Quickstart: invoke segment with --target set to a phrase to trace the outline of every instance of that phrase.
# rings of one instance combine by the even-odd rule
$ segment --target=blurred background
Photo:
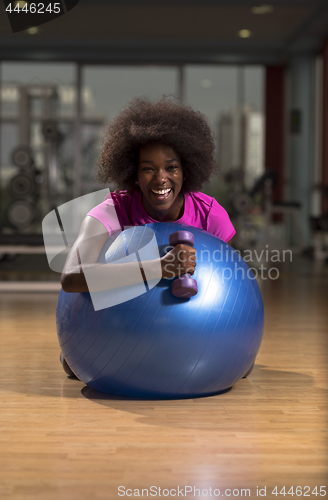
[[[104,188],[95,179],[95,168],[101,145],[101,134],[105,124],[119,113],[133,96],[141,95],[155,100],[164,94],[188,104],[206,114],[216,137],[216,153],[221,172],[203,189],[228,210],[238,232],[232,245],[242,251],[249,249],[290,249],[313,260],[327,260],[328,253],[328,0],[275,0],[265,3],[247,0],[80,0],[79,4],[63,16],[48,23],[13,34],[2,3],[0,10],[0,289],[59,289],[59,274],[49,270],[43,244],[42,219],[53,209],[78,197]]]

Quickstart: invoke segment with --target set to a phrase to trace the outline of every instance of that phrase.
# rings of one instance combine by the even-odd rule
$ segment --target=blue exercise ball
[[[262,340],[264,320],[263,304],[259,287],[250,268],[231,246],[203,230],[175,223],[154,223],[138,227],[136,239],[140,244],[140,229],[149,227],[154,231],[161,255],[166,251],[170,234],[180,230],[190,231],[194,236],[197,259],[197,267],[193,277],[198,282],[198,294],[188,299],[175,298],[171,290],[172,280],[163,279],[155,286],[144,293],[123,303],[95,311],[89,293],[65,293],[62,289],[59,295],[57,309],[57,331],[62,352],[69,366],[79,379],[94,389],[111,394],[148,398],[188,398],[211,395],[226,391],[245,375],[254,362]],[[117,243],[102,253],[108,262],[112,259],[111,248],[121,249],[125,245]]]

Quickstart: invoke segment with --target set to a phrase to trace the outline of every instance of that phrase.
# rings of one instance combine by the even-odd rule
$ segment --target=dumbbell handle
[[[197,294],[198,290],[197,281],[191,277],[190,273],[185,273],[172,282],[172,291],[173,295],[179,298],[188,298],[193,296]],[[194,246],[194,236],[191,232],[187,231],[178,231],[171,234],[169,238],[169,242],[170,246],[175,246],[179,244],[183,244],[191,246]]]

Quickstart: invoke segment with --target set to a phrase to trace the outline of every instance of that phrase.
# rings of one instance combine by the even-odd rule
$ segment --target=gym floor
[[[324,495],[327,477],[327,407],[328,400],[327,361],[327,329],[328,265],[299,258],[291,264],[281,266],[279,279],[260,281],[264,301],[266,318],[263,341],[252,375],[236,384],[230,392],[213,397],[171,401],[151,401],[109,396],[91,390],[78,381],[67,378],[59,362],[59,348],[56,335],[55,314],[57,295],[51,293],[0,293],[1,337],[1,410],[0,498],[14,500],[83,500],[146,496],[173,498],[181,497],[202,499],[221,496],[276,499],[297,497],[318,498]]]

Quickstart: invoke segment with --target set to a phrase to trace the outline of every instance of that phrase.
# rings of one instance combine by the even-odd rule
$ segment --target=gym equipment
[[[257,179],[252,188],[252,189],[247,192],[241,189],[236,182],[234,174],[226,175],[225,178],[226,182],[231,183],[231,184],[235,183],[235,189],[230,199],[231,203],[231,207],[233,211],[236,215],[245,215],[249,214],[254,206],[254,200],[257,194],[266,186],[269,181],[272,185],[275,181],[276,177],[275,173],[271,171],[267,171]],[[238,174],[237,178],[240,183],[240,176],[239,171],[237,171]]]
[[[251,227],[253,227],[253,232],[257,233],[256,228],[258,222],[252,222],[252,210],[254,206],[257,194],[261,193],[262,203],[262,214],[265,219],[265,242],[269,245],[271,240],[270,231],[275,215],[291,215],[298,239],[298,245],[292,250],[297,251],[305,251],[305,241],[301,224],[300,215],[301,203],[297,201],[289,201],[273,202],[273,188],[277,180],[277,176],[276,172],[268,170],[261,175],[256,181],[251,189],[247,192],[243,190],[239,171],[233,172],[225,175],[226,182],[231,184],[233,191],[230,197],[230,208],[229,213],[235,217],[235,224],[237,227],[237,235],[234,242],[240,250],[250,245],[245,236]],[[261,238],[255,237],[255,244],[258,245]],[[259,214],[255,214],[255,221]]]
[[[172,284],[172,292],[174,296],[181,298],[187,298],[196,295],[198,291],[197,281],[193,279],[189,273],[186,273],[181,276],[175,279]],[[179,232],[172,233],[169,238],[169,244],[173,247],[179,244],[183,244],[188,245],[194,247],[194,238],[193,234],[188,231],[177,231]]]
[[[248,193],[244,192],[236,192],[238,193],[234,193],[231,197],[231,204],[234,211],[236,213],[240,215],[244,215],[250,213],[254,205],[253,199],[252,198]]]
[[[11,195],[15,198],[24,198],[30,195],[34,192],[35,188],[35,182],[31,176],[24,173],[19,173],[13,177],[10,181],[8,188]]]
[[[154,223],[145,225],[155,232],[161,256],[166,252],[170,234],[178,230],[192,232],[197,253],[197,265],[194,276],[198,285],[198,294],[188,299],[175,297],[171,290],[171,280],[162,279],[156,286],[135,298],[106,309],[95,311],[89,293],[70,293],[60,292],[57,307],[57,328],[60,347],[68,365],[78,378],[92,388],[107,393],[135,397],[158,398],[188,398],[211,395],[226,391],[246,374],[254,362],[261,343],[264,321],[263,304],[260,291],[252,271],[232,247],[205,231],[175,223]],[[106,253],[107,260],[112,259],[110,246]],[[140,225],[137,233],[140,242]]]
[[[33,158],[31,148],[27,146],[22,145],[17,147],[13,150],[11,154],[12,162],[18,167],[22,169],[29,169],[33,164]]]
[[[43,124],[42,128],[42,132],[44,136],[45,139],[49,141],[58,141],[61,136],[60,132],[59,131],[57,122],[54,120],[46,120]]]
[[[36,209],[27,201],[23,200],[19,200],[10,204],[7,211],[7,218],[11,225],[19,229],[24,229],[30,226],[34,219],[36,214]]]

